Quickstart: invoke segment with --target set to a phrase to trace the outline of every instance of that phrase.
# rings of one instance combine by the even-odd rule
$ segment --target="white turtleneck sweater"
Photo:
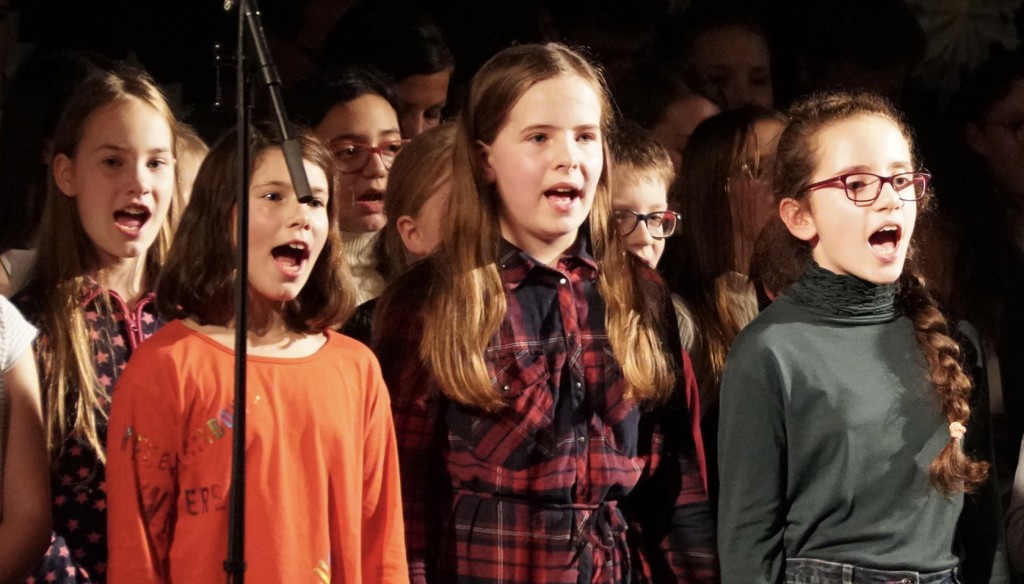
[[[375,250],[381,231],[356,233],[341,231],[344,255],[350,270],[356,289],[357,305],[380,295],[385,287],[384,279],[377,269],[377,259]]]

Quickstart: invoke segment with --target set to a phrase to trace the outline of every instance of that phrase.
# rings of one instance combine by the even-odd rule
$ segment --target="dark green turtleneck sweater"
[[[954,533],[963,498],[942,496],[930,483],[928,468],[950,437],[909,318],[896,313],[895,285],[877,286],[849,276],[838,276],[811,263],[804,275],[741,333],[730,351],[721,383],[719,547],[724,584],[782,583],[786,558],[812,558],[878,569],[938,571],[958,565],[953,549]]]

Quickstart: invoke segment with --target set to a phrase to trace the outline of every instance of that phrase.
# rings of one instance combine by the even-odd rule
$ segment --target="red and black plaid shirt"
[[[447,400],[417,354],[422,334],[422,304],[430,278],[429,261],[413,268],[388,311],[377,316],[375,347],[391,394],[400,458],[408,552],[412,582],[576,583],[651,580],[658,582],[718,582],[713,519],[696,453],[700,433],[686,407],[686,390],[697,390],[688,359],[680,348],[668,296],[664,293],[664,324],[671,327],[665,346],[681,357],[678,389],[671,403],[649,413],[624,396],[625,383],[605,333],[605,303],[597,289],[597,267],[581,239],[572,254],[560,257],[556,270],[542,265],[506,242],[500,268],[508,302],[507,315],[484,355],[494,387],[507,399],[508,407],[494,415]]]

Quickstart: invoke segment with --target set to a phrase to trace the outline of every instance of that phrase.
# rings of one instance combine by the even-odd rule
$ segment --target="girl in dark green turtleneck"
[[[965,456],[961,443],[969,413],[970,382],[959,365],[959,347],[949,336],[948,326],[914,269],[905,265],[918,212],[929,200],[928,175],[917,170],[909,131],[890,104],[873,95],[837,93],[812,96],[790,109],[791,120],[779,141],[774,183],[785,239],[778,254],[799,250],[808,257],[806,272],[738,337],[728,357],[721,387],[719,542],[723,583],[852,583],[911,582],[952,584],[957,582],[958,559],[953,550],[955,529],[965,493],[984,480],[987,467]]]

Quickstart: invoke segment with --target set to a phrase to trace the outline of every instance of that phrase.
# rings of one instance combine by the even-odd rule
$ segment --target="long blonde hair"
[[[505,403],[491,384],[483,355],[507,313],[507,301],[498,268],[501,233],[498,222],[500,205],[496,187],[485,179],[478,144],[492,144],[517,101],[536,83],[560,76],[577,76],[591,85],[601,101],[603,134],[607,136],[613,122],[603,75],[580,55],[560,44],[542,45],[523,45],[506,49],[489,60],[475,76],[457,128],[453,154],[452,196],[448,221],[435,257],[436,270],[425,306],[423,338],[420,347],[421,360],[430,365],[443,393],[453,401],[491,411],[501,409]],[[588,226],[594,257],[600,267],[598,288],[607,305],[605,323],[611,347],[619,363],[631,398],[644,403],[664,402],[673,389],[677,374],[667,353],[662,349],[657,308],[665,299],[654,299],[658,289],[645,283],[640,262],[631,258],[617,237],[611,218],[608,164],[604,164]],[[603,158],[609,160],[606,143]]]
[[[82,303],[82,292],[89,277],[99,266],[93,243],[82,227],[76,200],[61,193],[51,173],[43,219],[40,228],[39,250],[29,288],[39,294],[39,324],[45,338],[39,347],[49,450],[54,461],[59,457],[64,442],[72,435],[77,435],[96,451],[101,461],[106,461],[97,427],[97,416],[105,416],[105,405],[110,398],[97,376]],[[119,101],[137,99],[151,107],[165,117],[171,129],[172,141],[176,131],[176,120],[164,96],[149,76],[140,70],[123,67],[94,74],[81,84],[63,111],[54,136],[53,153],[74,159],[88,119],[100,108]],[[145,274],[150,290],[169,247],[172,236],[171,218],[177,214],[173,207],[168,213],[160,232],[145,256]],[[110,310],[109,297],[104,293],[102,303]]]

